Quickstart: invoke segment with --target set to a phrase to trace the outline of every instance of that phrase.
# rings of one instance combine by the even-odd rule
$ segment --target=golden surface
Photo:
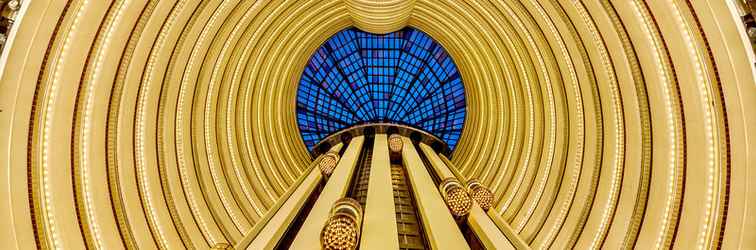
[[[388,143],[386,134],[376,134],[374,140],[367,196],[364,213],[364,218],[362,228],[362,234],[359,247],[361,250],[380,249],[398,249],[398,234],[397,230],[395,208],[391,175],[391,164],[388,149]]]
[[[320,161],[327,156],[323,155],[314,161],[308,175],[303,175],[299,181],[293,184],[294,188],[282,196],[287,198],[279,201],[285,201],[279,205],[278,203],[270,209],[276,213],[268,213],[269,217],[263,217],[259,223],[249,232],[245,238],[237,244],[237,248],[258,249],[273,249],[281,239],[287,230],[289,225],[294,221],[295,217],[303,207],[307,200],[323,179],[322,170],[320,170]],[[338,152],[343,146],[343,142],[331,147],[330,151]]]
[[[464,177],[478,179],[495,194],[495,205],[488,213],[503,221],[532,248],[703,248],[746,249],[756,247],[756,172],[752,168],[756,163],[756,77],[753,52],[732,1],[677,0],[521,0],[483,1],[427,0],[287,0],[265,1],[233,0],[71,0],[23,1],[17,25],[0,66],[0,178],[5,185],[0,186],[0,239],[6,249],[51,248],[81,249],[122,248],[209,248],[219,243],[237,244],[256,226],[305,172],[312,160],[299,136],[294,109],[297,83],[308,58],[329,36],[353,24],[375,32],[395,30],[406,24],[428,33],[447,49],[461,72],[466,90],[467,119],[452,161]]]
[[[319,195],[296,236],[291,244],[290,249],[310,249],[314,246],[320,246],[320,235],[323,226],[330,217],[330,212],[335,202],[340,199],[346,196],[355,170],[358,163],[359,156],[365,140],[364,136],[359,136],[352,139],[340,159],[333,173]]]
[[[407,173],[417,205],[417,209],[426,234],[426,238],[432,249],[470,249],[453,217],[447,208],[444,200],[433,181],[431,176],[410,139],[406,137],[400,137],[403,141],[402,156],[402,161]]]
[[[474,204],[466,220],[467,224],[482,244],[485,249],[505,249],[509,250],[520,249],[530,249],[527,247],[520,247],[518,248],[511,242],[510,237],[505,236],[479,205]]]

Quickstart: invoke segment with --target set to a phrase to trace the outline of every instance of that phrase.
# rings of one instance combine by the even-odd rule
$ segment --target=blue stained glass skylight
[[[296,110],[299,128],[306,146],[311,150],[318,142],[334,132],[358,124],[383,122],[403,124],[424,130],[442,139],[453,151],[461,134],[465,116],[465,98],[462,80],[454,62],[441,45],[419,30],[408,28],[392,33],[381,35],[364,32],[354,28],[348,28],[334,35],[314,52],[303,72],[298,90]]]

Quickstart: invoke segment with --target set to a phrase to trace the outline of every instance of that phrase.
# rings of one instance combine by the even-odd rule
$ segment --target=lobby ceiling
[[[24,1],[1,63],[0,88],[0,180],[0,214],[6,221],[0,229],[0,241],[12,248],[193,248],[206,249],[223,242],[236,246],[261,226],[313,163],[297,123],[297,91],[310,58],[332,35],[351,27],[382,35],[409,27],[425,33],[446,49],[464,80],[466,119],[451,161],[465,177],[479,179],[497,198],[493,209],[531,248],[703,248],[746,249],[756,247],[756,186],[756,114],[756,77],[753,52],[732,1],[660,0],[521,0],[485,1],[421,0],[292,0],[270,1],[228,0],[102,0]]]

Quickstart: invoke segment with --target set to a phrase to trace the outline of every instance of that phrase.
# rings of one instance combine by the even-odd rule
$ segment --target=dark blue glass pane
[[[421,129],[443,139],[453,150],[460,136],[465,116],[465,101],[463,85],[458,71],[452,59],[443,48],[426,34],[413,28],[406,28],[400,31],[382,35],[363,32],[353,27],[337,33],[323,44],[311,57],[302,75],[298,91],[296,108],[298,125],[306,146],[311,150],[320,140],[337,131],[357,124],[381,122],[398,123]]]

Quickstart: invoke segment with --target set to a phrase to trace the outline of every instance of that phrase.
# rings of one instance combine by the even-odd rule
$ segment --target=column
[[[280,199],[261,220],[247,235],[237,246],[237,248],[262,249],[269,249],[275,247],[307,200],[323,178],[322,171],[323,167],[328,168],[338,162],[338,153],[344,145],[340,143],[330,148],[329,153],[322,155],[315,159],[303,176],[284,194],[285,199]],[[270,212],[275,211],[275,213]]]
[[[421,158],[410,139],[406,137],[402,137],[402,160],[407,172],[423,226],[425,229],[426,237],[432,249],[470,249],[454,219],[447,208],[446,205]]]
[[[321,248],[320,235],[324,225],[330,216],[330,213],[336,201],[346,196],[364,141],[364,136],[359,136],[352,139],[326,184],[301,227],[289,249],[306,249]]]
[[[300,178],[292,186],[283,196],[288,198],[280,199],[271,207],[270,212],[266,213],[252,230],[237,244],[237,248],[247,248],[254,249],[273,248],[280,240],[297,214],[320,182],[323,178],[322,172],[323,164],[338,161],[338,154],[335,159],[329,159],[334,154],[324,154],[315,159],[310,165],[304,175]],[[333,152],[338,153],[345,144],[340,143],[330,148],[329,152]]]
[[[485,208],[490,208],[491,202],[487,199],[492,199],[492,194],[484,187],[476,182],[472,187],[468,186],[467,189],[468,194],[473,194],[473,203],[465,220],[470,228],[486,249],[516,249],[511,240],[504,235],[497,225],[482,208],[480,204],[483,204]],[[420,147],[433,169],[440,178],[445,181],[441,185],[449,185],[460,182],[458,178],[464,178],[456,175],[451,166],[444,162],[441,158],[431,147],[421,142]],[[450,197],[444,197],[448,200]]]
[[[493,205],[493,195],[489,189],[485,188],[488,198],[483,198],[482,195],[476,195],[475,190],[479,190],[481,189],[470,188],[473,198],[476,202],[494,223],[498,228],[515,247],[517,249],[530,249],[529,245],[512,229],[510,225],[501,218],[501,216],[497,215],[494,210],[489,210]],[[438,155],[441,159],[459,179],[462,175],[453,167],[453,163],[443,155]],[[475,186],[475,180],[471,180],[466,184],[468,187]],[[475,211],[471,211],[471,214],[480,214],[480,212]]]
[[[391,166],[387,138],[386,134],[376,134],[375,136],[368,188],[368,192],[366,201],[360,246],[360,250],[377,249],[399,249],[396,223],[391,173]]]

